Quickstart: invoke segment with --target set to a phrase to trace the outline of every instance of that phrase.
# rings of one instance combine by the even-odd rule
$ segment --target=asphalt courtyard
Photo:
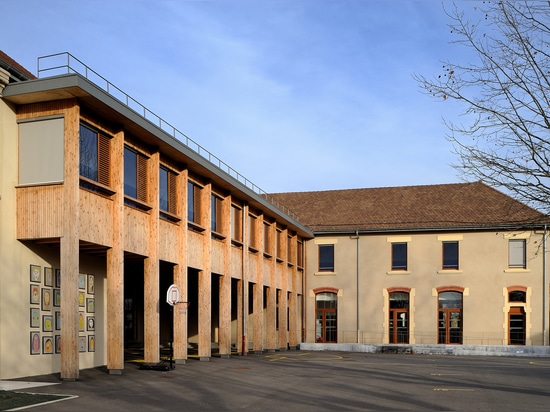
[[[81,371],[79,381],[60,383],[57,375],[33,377],[25,380],[56,384],[23,390],[28,392],[76,395],[76,398],[46,405],[34,406],[31,411],[81,412],[90,411],[211,411],[234,410],[267,411],[503,411],[550,411],[550,358],[500,357],[476,357],[328,352],[288,351],[232,357],[228,359],[214,358],[207,362],[192,359],[170,371],[140,370],[138,363],[126,363],[123,375],[110,375],[102,368]]]

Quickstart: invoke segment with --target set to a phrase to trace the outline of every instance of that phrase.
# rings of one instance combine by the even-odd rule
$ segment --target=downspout
[[[542,287],[543,294],[543,298],[542,302],[543,312],[542,316],[543,326],[543,345],[548,347],[547,314],[547,271],[546,252],[547,230],[547,226],[545,223],[544,227],[543,238],[543,289]]]
[[[360,250],[360,240],[358,230],[356,230],[355,235],[350,238],[356,240],[356,301],[357,299],[356,306],[356,331],[357,335],[356,338],[358,344],[361,343],[360,334],[360,265],[359,267],[360,260],[359,256]]]
[[[248,270],[248,234],[246,230],[247,229],[248,213],[248,206],[245,202],[243,206],[243,215],[241,220],[242,228],[242,239],[243,243],[242,252],[242,300],[242,356],[247,356],[248,349],[247,334],[247,330],[248,304],[248,285],[246,281],[246,274]]]

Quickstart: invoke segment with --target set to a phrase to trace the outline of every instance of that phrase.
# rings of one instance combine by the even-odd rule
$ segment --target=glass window
[[[160,169],[160,179],[159,183],[160,199],[160,209],[164,211],[169,211],[169,195],[168,172],[169,171],[162,167]]]
[[[161,211],[170,213],[172,214],[176,213],[176,176],[173,172],[162,166],[161,166],[159,170],[159,207]],[[168,218],[167,214],[162,217]]]
[[[526,268],[526,243],[525,239],[510,239],[509,242],[509,268]]]
[[[80,134],[79,138],[80,144],[80,151],[79,155],[80,165],[80,176],[99,183],[105,186],[110,186],[110,138],[100,133],[85,125],[80,124]]]
[[[512,302],[526,302],[526,293],[523,291],[512,291],[510,292],[509,293],[509,301]]]
[[[188,181],[188,221],[197,224],[201,224],[201,208],[200,210],[201,202],[201,187],[191,181]]]
[[[124,194],[131,197],[137,198],[137,153],[125,146],[124,153]]]
[[[391,270],[407,270],[407,243],[392,243],[392,263]]]
[[[316,342],[328,342],[333,343],[337,342],[337,295],[334,293],[326,292],[316,293],[316,317],[315,322],[316,338]]]
[[[238,242],[242,242],[242,209],[232,204],[231,211],[231,235],[232,239]]]
[[[80,175],[94,181],[98,181],[98,133],[83,125],[80,125]]]
[[[222,229],[222,199],[212,193],[211,198],[211,230],[214,232],[221,233]]]
[[[458,241],[453,241],[451,242],[443,242],[443,269],[459,269],[459,264],[458,256],[459,250],[458,245]]]
[[[257,249],[256,230],[257,219],[254,215],[249,215],[248,222],[248,246],[254,249]]]
[[[319,271],[334,271],[334,245],[319,245]]]
[[[270,255],[272,254],[271,241],[271,226],[268,222],[264,222],[263,228],[264,232],[264,253]]]

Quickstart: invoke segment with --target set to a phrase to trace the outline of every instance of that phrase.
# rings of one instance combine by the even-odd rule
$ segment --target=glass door
[[[509,345],[525,345],[525,337],[526,333],[525,322],[525,313],[523,307],[511,307],[509,313]]]

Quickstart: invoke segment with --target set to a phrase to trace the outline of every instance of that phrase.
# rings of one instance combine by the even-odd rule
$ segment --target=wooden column
[[[231,197],[227,196],[223,200],[221,205],[222,209],[221,215],[222,219],[221,226],[221,233],[226,236],[223,242],[223,273],[219,281],[219,289],[220,293],[219,300],[219,351],[221,357],[229,357],[231,353],[231,309],[232,305],[231,296],[231,209]]]
[[[242,239],[243,243],[242,252],[242,266],[241,281],[239,282],[238,297],[238,334],[237,338],[238,342],[238,351],[245,357],[248,353],[248,304],[248,274],[249,270],[248,233],[248,227],[247,223],[248,215],[248,205],[244,204],[242,211]]]
[[[148,363],[158,363],[160,359],[159,346],[160,335],[159,318],[159,261],[158,257],[159,215],[159,187],[160,157],[158,152],[152,154],[148,163],[149,195],[149,202],[152,207],[150,214],[149,224],[148,255],[144,261],[144,361]]]
[[[253,349],[255,353],[261,353],[263,349],[263,287],[262,283],[255,283],[253,286]],[[261,280],[261,275],[257,277]]]
[[[183,217],[178,229],[177,246],[178,251],[177,255],[178,263],[174,268],[174,277],[173,282],[179,287],[181,295],[180,298],[182,302],[188,302],[187,267],[187,207],[188,201],[187,197],[188,171],[185,170],[177,176],[177,182],[176,186],[177,194],[177,215]],[[174,338],[173,342],[174,348],[174,357],[178,363],[184,363],[187,358],[187,351],[188,329],[187,304],[179,304],[173,307],[173,324]]]
[[[278,338],[278,346],[280,350],[286,350],[287,348],[288,337],[287,330],[288,321],[287,320],[288,298],[288,294],[286,290],[286,283],[283,283],[284,287],[282,290],[278,290],[278,317],[279,321]]]
[[[298,314],[297,307],[298,305],[296,283],[296,271],[293,271],[291,275],[292,290],[289,294],[288,300],[289,310],[288,309],[289,317],[289,330],[288,341],[290,349],[296,349],[298,342]]]
[[[111,199],[113,200],[112,217],[113,246],[107,250],[107,276],[106,280],[107,286],[107,368],[111,374],[121,374],[124,367],[124,233],[123,229],[124,225],[124,134],[121,130],[111,140],[111,185],[115,192]]]
[[[79,158],[79,108],[75,101],[72,106],[65,111],[64,128],[64,195],[62,227],[63,235],[60,240],[60,263],[62,280],[61,285],[61,321],[63,326],[61,330],[61,337],[63,344],[63,349],[61,353],[61,379],[66,380],[75,380],[79,378],[79,349],[78,345],[79,327],[78,283],[79,269],[79,180],[80,173]]]
[[[201,223],[206,229],[203,235],[203,253],[202,270],[199,272],[198,285],[198,353],[200,361],[209,361],[211,354],[211,284],[212,280],[211,267],[211,209],[210,205],[211,197],[211,184],[208,182],[200,192],[201,196],[200,202],[201,208]]]
[[[274,352],[276,348],[276,306],[277,290],[273,283],[267,288],[266,300],[267,298],[266,307],[266,347],[269,352]]]

